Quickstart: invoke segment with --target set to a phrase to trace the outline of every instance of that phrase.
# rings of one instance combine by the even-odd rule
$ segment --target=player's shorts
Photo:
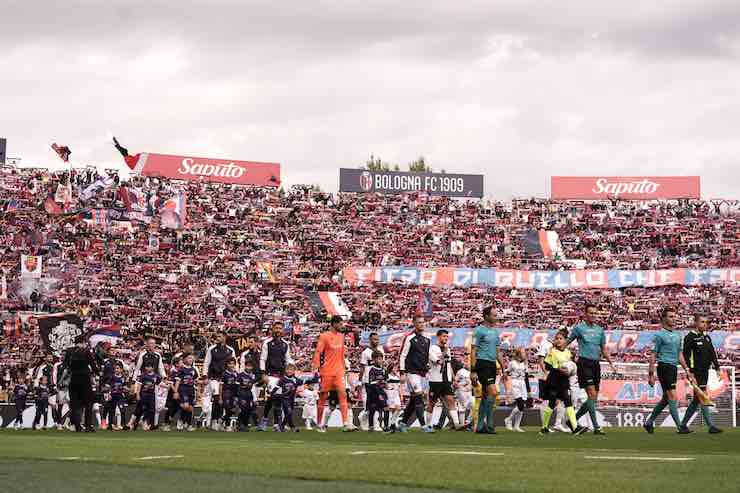
[[[579,358],[577,362],[577,371],[578,383],[581,388],[585,388],[589,386],[594,386],[597,391],[599,390],[601,378],[601,366],[599,361],[583,358]]]
[[[436,400],[441,399],[447,396],[453,396],[454,392],[451,383],[439,382],[429,382],[429,394],[430,400]]]
[[[333,390],[340,391],[344,391],[346,388],[345,383],[345,379],[344,375],[322,375],[320,379],[320,392],[328,392]]]
[[[425,378],[420,375],[412,373],[406,373],[406,382],[407,390],[412,394],[420,394],[424,392],[425,382]]]
[[[209,378],[208,383],[211,393],[211,395],[219,395],[220,393],[221,385],[221,381],[216,379],[210,379]]]
[[[496,361],[492,362],[487,360],[480,360],[480,359],[476,361],[476,365],[475,372],[477,373],[479,382],[484,389],[490,385],[495,385],[497,372]]]
[[[237,397],[237,403],[240,409],[248,409],[254,406],[254,400],[253,396],[252,389],[246,390],[240,390]]]
[[[473,398],[471,392],[461,392],[463,393],[458,392],[455,397],[458,404],[458,409],[462,411],[466,411],[471,409],[473,404]]]
[[[335,390],[329,392],[328,401],[328,405],[333,408],[337,407],[339,404],[338,392]]]
[[[511,396],[513,400],[519,399],[526,400],[528,397],[525,381],[522,379],[516,379],[512,380],[511,389]]]
[[[387,394],[383,391],[378,392],[373,392],[368,396],[367,405],[368,410],[381,410],[387,408]]]
[[[544,379],[538,379],[538,395],[539,399],[544,400],[548,399],[547,394],[547,381]]]
[[[270,396],[278,385],[280,380],[279,376],[272,375],[268,375],[267,379],[267,383],[266,392],[267,396]]]
[[[387,404],[390,407],[395,408],[401,406],[401,401],[400,394],[398,390],[387,390],[386,393],[388,399]]]
[[[709,376],[709,368],[703,369],[696,368],[693,370],[693,374],[696,380],[697,384],[702,390],[706,390],[708,380]]]
[[[195,402],[195,393],[193,388],[182,388],[182,386],[179,390],[179,401],[178,399],[180,405],[189,405],[194,406]]]
[[[659,362],[657,369],[657,376],[663,392],[676,389],[677,375],[677,367],[673,365]]]
[[[69,394],[67,390],[58,390],[56,398],[56,402],[57,406],[61,406],[68,405],[69,403]]]

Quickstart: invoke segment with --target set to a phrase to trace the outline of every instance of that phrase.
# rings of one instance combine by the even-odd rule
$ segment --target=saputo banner
[[[402,172],[388,171],[371,171],[359,169],[340,168],[340,192],[372,192],[386,194],[421,192],[436,196],[463,197],[472,197],[481,198],[483,194],[483,175]]]
[[[240,161],[234,160],[146,153],[141,153],[133,173],[145,176],[163,177],[180,180],[219,182],[232,184],[275,187],[280,186],[280,163],[275,163]]]
[[[670,199],[700,199],[700,176],[659,176],[622,177],[576,176],[571,177],[561,176],[552,176],[551,181],[551,198],[561,200],[573,199],[590,200],[605,200],[613,198],[639,200]]]

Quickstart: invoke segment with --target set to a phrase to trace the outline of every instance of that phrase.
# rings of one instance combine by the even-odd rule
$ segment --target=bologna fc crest
[[[373,183],[372,174],[367,171],[362,173],[360,180],[360,185],[362,190],[366,192],[371,191]]]

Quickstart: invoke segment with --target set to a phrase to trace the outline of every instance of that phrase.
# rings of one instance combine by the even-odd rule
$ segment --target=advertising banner
[[[141,153],[133,173],[145,176],[162,177],[179,180],[204,181],[244,185],[275,187],[280,186],[280,163],[274,163],[239,161],[227,159],[219,159],[149,153]]]
[[[566,200],[572,199],[583,200],[605,200],[615,198],[626,200],[685,199],[700,199],[700,176],[643,176],[637,177],[561,176],[551,176],[551,199]]]
[[[461,287],[484,286],[498,288],[532,289],[545,290],[570,289],[610,289],[632,287],[654,287],[672,285],[699,286],[708,285],[740,285],[740,267],[721,269],[689,269],[683,268],[656,270],[580,270],[558,271],[531,271],[496,269],[477,269],[457,267],[425,268],[410,266],[387,266],[366,268],[348,267],[343,270],[344,277],[350,284],[357,285],[369,283],[390,283],[399,282],[414,285],[423,285],[443,287]]]
[[[340,168],[340,192],[368,192],[386,194],[421,192],[435,196],[482,198],[483,194],[483,175],[432,173],[399,172],[391,171],[371,171],[359,169]]]
[[[606,330],[607,349],[611,353],[639,353],[648,348],[652,349],[656,330]],[[557,329],[545,330],[538,330],[530,328],[510,327],[499,327],[501,346],[512,348],[516,347],[535,348],[545,339],[554,339]],[[436,331],[443,328],[449,332],[449,346],[457,348],[470,347],[474,328],[464,327],[436,327],[425,334],[436,343]],[[716,330],[708,333],[717,351],[730,352],[740,350],[740,334],[736,331],[722,331]],[[386,351],[399,350],[408,331],[402,330],[379,333],[380,341]],[[362,334],[361,341],[362,346],[368,344],[369,331]],[[681,332],[685,336],[686,331]]]

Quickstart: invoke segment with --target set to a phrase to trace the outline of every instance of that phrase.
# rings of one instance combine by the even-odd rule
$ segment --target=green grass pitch
[[[550,492],[563,491],[603,493],[620,492],[719,493],[740,491],[740,430],[728,430],[722,435],[710,436],[704,431],[681,437],[671,430],[659,428],[653,436],[636,429],[609,429],[606,437],[553,434],[542,438],[531,428],[524,435],[501,430],[495,437],[453,432],[395,434],[327,432],[276,433],[150,432],[101,432],[87,434],[47,431],[0,431],[0,484],[3,492],[43,492],[56,493],[93,491],[107,493],[144,491],[221,492],[232,491],[384,493],[442,491]]]

